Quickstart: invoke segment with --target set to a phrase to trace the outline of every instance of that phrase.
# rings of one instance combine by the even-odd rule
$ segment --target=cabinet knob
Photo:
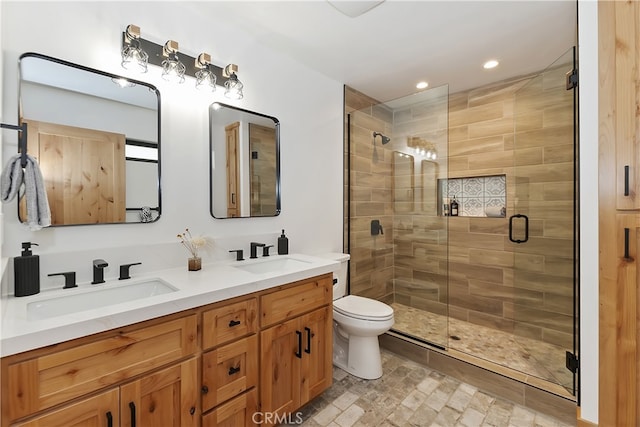
[[[229,327],[233,327],[239,325],[240,325],[241,322],[237,320],[231,320],[229,323]]]
[[[190,409],[190,415],[194,415],[196,410],[196,408],[192,406]]]
[[[201,390],[203,394],[207,394],[209,391],[208,387],[205,385],[203,385],[201,389]]]
[[[230,367],[228,373],[229,376],[233,375],[237,373],[241,370],[239,366],[237,367]]]

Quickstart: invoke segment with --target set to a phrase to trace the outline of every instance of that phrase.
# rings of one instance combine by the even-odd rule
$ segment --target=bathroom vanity
[[[178,269],[158,273],[153,280],[163,280],[175,287],[177,291],[143,299],[45,319],[28,320],[29,300],[49,300],[51,295],[3,299],[3,328],[1,372],[2,426],[64,426],[80,422],[101,426],[200,426],[275,424],[295,416],[295,411],[330,385],[332,380],[332,271],[338,267],[334,261],[299,255],[243,263],[208,266],[190,274]],[[7,313],[16,317],[9,321]],[[48,336],[44,344],[37,342]]]

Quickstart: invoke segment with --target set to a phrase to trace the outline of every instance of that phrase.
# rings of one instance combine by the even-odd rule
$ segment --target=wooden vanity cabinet
[[[58,427],[79,426],[112,427],[194,427],[251,426],[269,424],[275,414],[292,417],[296,410],[330,386],[332,379],[332,277],[331,273],[117,329],[2,358],[0,371],[2,414],[0,426]]]
[[[44,348],[2,359],[2,426],[7,426],[14,421],[66,402],[88,395],[106,387],[118,385],[129,379],[185,358],[197,351],[197,317],[193,314],[143,327],[133,326]],[[190,381],[196,384],[195,370],[194,377]],[[117,418],[113,425],[119,425]]]
[[[261,332],[261,365],[260,400],[262,413],[274,413],[281,417],[294,416],[293,412],[332,385],[332,275],[323,275],[310,280],[300,282],[295,286],[261,296],[261,320],[263,328]]]

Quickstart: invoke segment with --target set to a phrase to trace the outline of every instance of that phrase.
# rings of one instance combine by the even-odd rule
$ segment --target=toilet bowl
[[[341,262],[340,268],[334,275],[333,298],[333,364],[353,375],[365,379],[375,379],[382,376],[382,367],[378,336],[391,328],[394,323],[393,309],[388,305],[376,300],[353,295],[346,295],[346,284],[349,254],[332,254],[331,258]]]

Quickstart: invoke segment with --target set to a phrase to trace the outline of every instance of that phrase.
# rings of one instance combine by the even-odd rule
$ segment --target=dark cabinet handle
[[[106,414],[107,422],[107,427],[113,427],[113,419],[112,415],[110,411],[109,410]]]
[[[630,191],[629,188],[629,175],[630,169],[629,165],[625,165],[624,168],[624,196],[629,196]]]
[[[209,391],[208,386],[204,385],[203,387],[202,385],[201,391],[203,394],[207,394]]]
[[[629,228],[628,228],[624,228],[624,259],[628,261],[633,261],[633,258],[630,256],[629,251],[630,230]]]
[[[522,214],[515,214],[509,218],[509,239],[510,241],[518,244],[527,242],[529,237],[529,220],[527,216]],[[524,240],[516,239],[513,238],[513,220],[516,218],[524,218],[525,222],[525,235]]]
[[[228,373],[229,376],[233,375],[239,372],[240,372],[241,368],[239,366],[237,367],[230,367]]]
[[[196,408],[192,406],[190,409],[190,415],[194,415],[196,411]]]
[[[130,422],[131,427],[136,427],[136,410],[135,403],[133,402],[129,402],[130,413],[131,417],[131,424]]]
[[[241,324],[241,322],[237,320],[231,320],[229,323],[229,327],[233,327]]]
[[[305,329],[307,336],[307,341],[306,346],[305,353],[310,354],[311,354],[311,329],[307,327],[305,327]]]
[[[302,334],[300,331],[296,331],[297,338],[298,342],[297,351],[295,352],[295,356],[301,359],[302,357]]]

